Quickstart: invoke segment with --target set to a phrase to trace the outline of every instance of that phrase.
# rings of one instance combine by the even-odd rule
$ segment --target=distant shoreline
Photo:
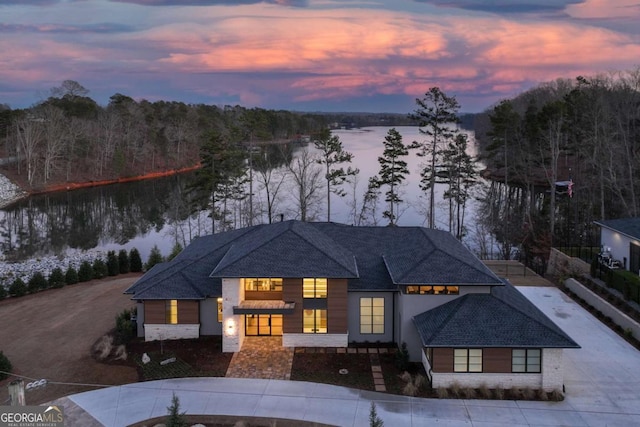
[[[21,200],[30,196],[57,192],[68,191],[85,188],[140,181],[165,177],[190,172],[198,169],[202,166],[198,164],[193,166],[182,168],[163,171],[153,172],[145,174],[111,179],[82,182],[70,182],[54,184],[39,188],[30,190],[26,190],[5,176],[0,174],[0,205],[0,209],[5,208]]]

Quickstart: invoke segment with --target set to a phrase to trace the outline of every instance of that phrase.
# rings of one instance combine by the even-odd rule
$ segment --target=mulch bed
[[[294,353],[291,376],[291,380],[317,382],[361,389],[366,390],[374,390],[374,385],[369,354],[323,353],[305,353]],[[347,369],[348,373],[344,374],[339,373],[341,369]]]
[[[138,369],[140,381],[189,376],[203,376],[224,377],[232,357],[234,353],[223,353],[221,336],[213,336],[196,339],[157,341],[146,342],[141,339],[135,339],[128,346],[129,356],[129,362]],[[144,352],[151,357],[152,361],[145,365],[141,361]],[[176,358],[176,361],[162,365],[160,362]]]

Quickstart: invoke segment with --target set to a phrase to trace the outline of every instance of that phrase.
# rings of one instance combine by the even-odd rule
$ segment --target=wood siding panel
[[[433,372],[442,373],[448,373],[453,372],[454,364],[454,352],[452,348],[434,348],[433,353],[432,368]]]
[[[284,278],[283,283],[282,300],[288,302],[295,302],[295,307],[293,313],[289,314],[283,315],[283,333],[302,333],[303,325],[303,313],[302,308],[303,304],[302,291],[302,278],[298,279]]]
[[[511,367],[512,362],[511,355],[512,352],[510,348],[483,348],[483,372],[490,373],[511,373],[512,368]]]
[[[142,303],[144,303],[144,322],[147,324],[166,324],[166,300],[147,300]]]
[[[199,315],[199,302],[190,300],[178,300],[178,324],[200,324]]]
[[[327,329],[329,334],[342,334],[347,333],[348,327],[348,310],[347,279],[328,279],[327,310]]]
[[[283,292],[277,291],[245,291],[245,300],[283,300]]]

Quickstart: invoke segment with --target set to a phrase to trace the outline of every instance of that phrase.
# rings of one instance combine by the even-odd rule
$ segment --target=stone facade
[[[233,312],[233,306],[238,306],[244,298],[244,289],[241,285],[241,279],[222,279],[222,286],[223,309],[222,330],[222,352],[236,352],[241,350],[245,335],[244,320],[244,315],[235,315]]]
[[[563,380],[562,349],[543,349],[541,373],[513,373],[509,372],[501,373],[441,373],[431,372],[432,384],[433,388],[446,388],[457,382],[461,387],[471,387],[475,388],[479,387],[483,384],[490,388],[500,387],[504,389],[508,389],[512,387],[529,387],[533,389],[544,389],[545,391],[562,390]],[[430,369],[426,357],[423,356],[423,363],[428,373]]]
[[[348,334],[296,334],[286,333],[288,334],[283,334],[282,341],[284,347],[348,347]]]
[[[200,324],[144,324],[145,336],[145,341],[165,340],[186,339],[190,339],[199,338]]]

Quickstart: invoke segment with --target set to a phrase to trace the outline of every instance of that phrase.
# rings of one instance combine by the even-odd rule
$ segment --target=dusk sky
[[[543,82],[604,72],[637,69],[640,65],[640,0],[264,0],[0,0],[0,102],[21,109],[47,98],[51,88],[68,79],[80,82],[100,105],[106,105],[113,94],[121,93],[137,99],[159,100],[305,111],[357,111],[406,113],[415,109],[415,97],[422,97],[430,87],[437,86],[460,101],[462,112],[476,112]]]

